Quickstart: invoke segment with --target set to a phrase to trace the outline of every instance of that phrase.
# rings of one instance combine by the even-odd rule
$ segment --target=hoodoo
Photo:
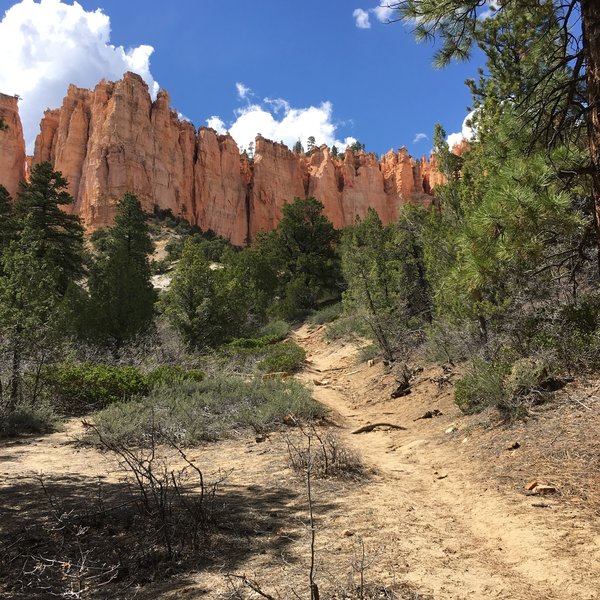
[[[137,74],[128,73],[118,82],[101,81],[93,91],[70,86],[60,108],[47,110],[41,122],[32,164],[48,161],[67,178],[75,203],[71,210],[80,215],[86,227],[93,229],[111,224],[117,200],[127,191],[137,194],[145,210],[167,209],[205,230],[210,229],[241,246],[258,232],[274,228],[281,217],[282,206],[296,197],[314,196],[324,204],[326,214],[337,228],[351,224],[370,207],[375,208],[385,223],[396,219],[401,205],[408,202],[430,204],[432,189],[444,179],[431,160],[411,158],[405,148],[387,153],[379,161],[376,155],[348,149],[342,156],[334,157],[325,145],[305,155],[294,153],[282,144],[258,136],[252,161],[241,154],[233,138],[205,127],[198,130],[188,121],[182,121],[171,107],[168,93],[162,89],[153,102],[145,82]],[[25,151],[16,98],[0,95],[0,111],[10,128],[0,138],[0,181],[13,195],[25,172]]]
[[[19,183],[24,180],[25,176],[26,153],[22,127],[18,109],[18,97],[0,93],[0,117],[6,128],[0,132],[0,184],[6,188],[13,198],[18,191]]]

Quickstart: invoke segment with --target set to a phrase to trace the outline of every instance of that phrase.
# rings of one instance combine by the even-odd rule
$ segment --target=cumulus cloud
[[[159,89],[150,71],[150,57],[153,52],[153,46],[143,45],[128,49],[110,44],[110,18],[99,9],[89,12],[76,2],[71,5],[58,0],[23,0],[7,10],[0,24],[0,56],[4,57],[0,70],[0,92],[21,95],[20,111],[29,153],[33,151],[33,144],[39,129],[39,123],[45,109],[60,106],[69,84],[73,83],[81,87],[92,87],[103,78],[113,80],[120,79],[125,71],[137,72],[147,83],[154,97]]]
[[[353,15],[357,27],[361,29],[367,29],[371,28],[370,15],[374,14],[378,21],[382,23],[389,23],[393,18],[395,9],[386,4],[382,4],[370,9],[366,10],[359,8],[354,10]]]
[[[265,98],[262,103],[254,103],[240,108],[235,111],[235,120],[227,125],[221,117],[214,115],[207,119],[207,125],[220,133],[228,131],[241,148],[247,148],[258,134],[277,142],[281,141],[291,148],[299,139],[306,148],[308,137],[314,136],[317,145],[327,144],[329,146],[335,145],[342,149],[356,141],[354,137],[347,137],[342,140],[337,139],[337,130],[338,126],[333,119],[333,107],[331,102],[324,102],[317,106],[312,106],[305,108],[293,108],[289,102],[280,98],[275,99]]]
[[[238,95],[240,99],[246,99],[251,92],[250,88],[246,86],[242,83],[240,81],[235,84]]]
[[[371,26],[369,15],[369,12],[359,8],[358,8],[353,11],[353,16],[355,20],[356,27],[360,29],[369,29]]]
[[[418,143],[422,141],[427,140],[428,138],[427,134],[420,132],[421,133],[416,133],[414,139],[413,138],[413,143]]]
[[[375,15],[378,20],[383,23],[386,23],[390,21],[394,15],[395,9],[387,5],[380,5],[370,10],[375,14]]]
[[[471,111],[473,112],[468,113],[463,122],[461,132],[457,132],[449,134],[447,138],[447,142],[450,149],[464,140],[469,140],[473,139],[475,133],[473,128],[468,124],[472,119],[474,115],[475,111]]]

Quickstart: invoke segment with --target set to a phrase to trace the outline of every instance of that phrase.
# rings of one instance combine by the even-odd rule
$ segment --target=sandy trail
[[[470,448],[468,435],[459,440],[445,433],[460,418],[448,392],[439,396],[430,385],[404,398],[389,400],[389,385],[386,394],[377,386],[382,379],[381,366],[356,365],[354,345],[326,344],[319,333],[304,327],[296,333],[296,341],[307,349],[310,367],[300,378],[314,384],[314,397],[339,415],[340,436],[346,444],[356,449],[378,473],[364,498],[350,498],[349,514],[354,514],[362,536],[392,548],[398,564],[405,562],[402,577],[422,589],[431,590],[435,598],[453,599],[480,598],[525,599],[600,599],[600,533],[598,525],[582,514],[549,501],[546,508],[539,508],[540,499],[512,493],[486,480],[475,448]],[[380,430],[354,436],[350,433],[363,424],[385,421],[406,426],[408,431]],[[435,419],[413,421],[427,410],[442,407],[445,416]]]
[[[327,577],[341,583],[347,576],[359,540],[363,539],[372,563],[367,574],[370,582],[406,582],[439,600],[478,600],[483,599],[526,600],[600,599],[600,529],[597,516],[558,496],[534,498],[495,476],[481,445],[490,439],[471,428],[469,419],[461,416],[453,402],[451,386],[438,387],[427,370],[417,377],[411,396],[390,400],[395,379],[379,365],[356,364],[357,345],[325,341],[322,328],[302,327],[293,335],[308,352],[308,365],[298,377],[312,387],[315,398],[331,409],[337,435],[345,444],[357,450],[375,474],[365,483],[327,480],[315,482],[319,576],[325,587]],[[287,432],[275,432],[259,444],[253,436],[242,436],[189,450],[190,457],[213,472],[230,472],[222,491],[247,531],[203,570],[146,586],[135,598],[170,600],[178,598],[228,598],[227,572],[251,573],[270,590],[280,590],[282,599],[295,597],[289,590],[302,590],[306,577],[306,503],[304,482],[287,467]],[[79,420],[68,421],[64,431],[50,435],[3,441],[0,445],[0,523],[11,523],[45,504],[34,478],[41,472],[56,486],[101,480],[107,485],[116,484],[123,476],[109,456],[74,443],[83,431]],[[350,433],[362,425],[384,421],[404,426],[407,430],[375,431],[358,435]],[[513,469],[525,484],[532,476],[534,469]],[[444,414],[433,419],[414,420],[435,408]],[[504,460],[512,455],[502,448]]]

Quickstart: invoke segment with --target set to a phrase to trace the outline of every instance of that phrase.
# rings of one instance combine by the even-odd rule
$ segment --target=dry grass
[[[561,500],[579,504],[600,515],[600,402],[600,381],[570,385],[546,405],[535,409],[527,420],[508,425],[500,425],[476,432],[480,447],[492,471],[492,475],[521,493],[525,493],[524,487],[528,482],[535,481],[555,487]],[[518,442],[519,448],[512,448]],[[479,425],[485,423],[479,419]]]

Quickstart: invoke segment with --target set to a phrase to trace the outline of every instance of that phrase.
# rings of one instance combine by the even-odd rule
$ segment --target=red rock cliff
[[[7,129],[0,131],[0,182],[8,191],[12,198],[15,198],[19,188],[19,183],[24,180],[26,159],[23,132],[18,110],[18,97],[0,94],[0,117]]]
[[[253,162],[240,155],[237,145],[229,135],[219,135],[212,129],[202,128],[197,132],[191,123],[181,120],[170,107],[168,93],[162,89],[153,103],[146,85],[138,75],[128,73],[116,83],[101,81],[92,92],[71,85],[60,109],[46,111],[36,143],[33,164],[48,160],[69,179],[71,192],[76,201],[73,210],[80,214],[86,226],[94,228],[110,224],[118,199],[127,191],[135,193],[149,212],[155,207],[169,209],[205,230],[211,229],[240,245],[260,231],[274,228],[280,219],[282,206],[295,197],[314,196],[323,202],[326,214],[337,228],[350,224],[372,207],[376,209],[385,223],[396,219],[401,205],[408,202],[431,203],[431,189],[444,180],[431,161],[413,159],[404,148],[397,153],[391,150],[379,161],[375,154],[347,152],[341,157],[333,157],[327,147],[318,148],[308,156],[294,154],[284,145],[257,137]]]

